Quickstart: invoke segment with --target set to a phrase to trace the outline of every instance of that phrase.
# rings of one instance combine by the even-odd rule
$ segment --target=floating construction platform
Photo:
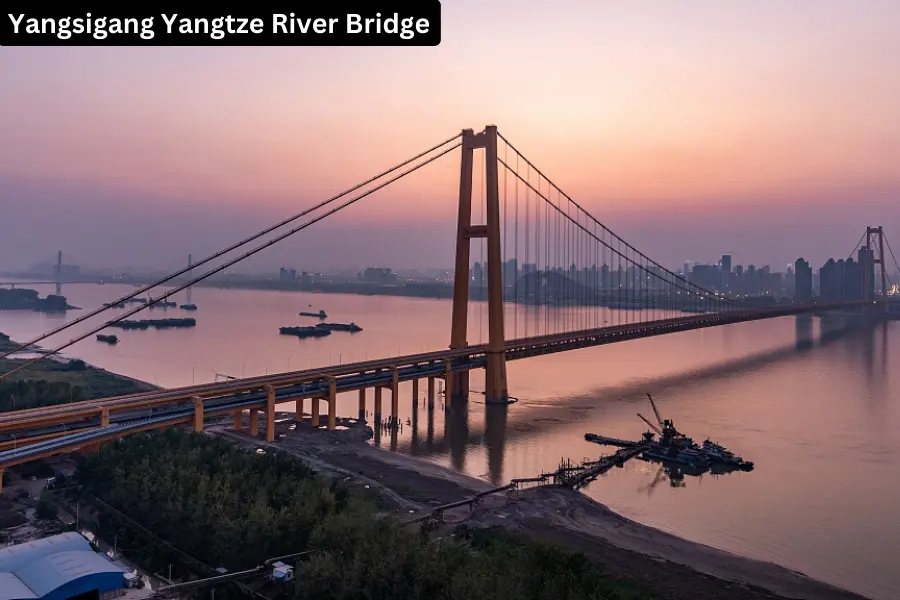
[[[745,460],[722,446],[708,439],[699,445],[676,429],[672,421],[661,417],[652,396],[648,395],[653,413],[657,420],[658,426],[639,413],[636,415],[647,424],[650,430],[645,432],[640,441],[630,441],[589,433],[585,434],[585,440],[595,443],[627,449],[640,448],[641,458],[658,462],[678,464],[696,470],[700,473],[712,470],[723,472],[738,470],[748,471],[754,468],[753,463]]]

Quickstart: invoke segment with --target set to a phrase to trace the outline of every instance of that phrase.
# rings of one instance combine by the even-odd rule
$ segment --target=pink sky
[[[34,220],[38,200],[60,208],[60,216],[77,206],[104,214],[103,227],[120,227],[123,216],[140,214],[155,197],[156,206],[192,214],[213,209],[233,224],[202,235],[210,248],[229,242],[249,211],[262,222],[291,213],[465,128],[493,123],[568,192],[615,229],[619,222],[635,244],[674,258],[711,259],[734,244],[759,263],[792,259],[792,254],[838,253],[854,243],[869,218],[899,231],[900,80],[898,70],[900,5],[892,0],[796,0],[645,2],[444,0],[443,44],[434,48],[4,48],[0,60],[4,91],[0,101],[0,177],[18,182],[1,195],[4,236],[28,197],[32,206],[20,218]],[[454,217],[458,160],[455,154],[392,193],[354,209],[347,226],[367,220],[427,228]],[[56,223],[67,247],[90,262],[105,251],[82,238],[93,236],[89,218],[72,230],[72,221]],[[748,224],[767,225],[772,236],[786,236],[808,218],[796,244],[780,240],[776,257],[769,239],[748,232]],[[663,240],[643,239],[642,228],[658,232],[674,214],[686,225],[685,235]],[[697,220],[716,231],[706,247],[688,238]],[[174,252],[190,251],[190,234],[169,240]],[[51,182],[71,182],[82,192],[66,196],[67,185],[55,185],[52,199],[44,191]],[[442,247],[429,261],[450,265],[452,255]]]

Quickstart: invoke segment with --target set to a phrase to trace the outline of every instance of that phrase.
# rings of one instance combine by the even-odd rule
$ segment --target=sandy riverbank
[[[634,583],[653,592],[654,598],[696,600],[866,600],[860,596],[834,587],[774,564],[750,559],[686,540],[627,519],[576,491],[558,488],[536,488],[520,491],[513,500],[504,494],[489,496],[474,510],[465,507],[445,512],[446,530],[464,524],[474,527],[501,526],[510,531],[570,548],[584,553],[618,579]],[[368,444],[365,430],[357,426],[342,431],[328,432],[311,428],[308,420],[291,430],[287,422],[278,424],[276,430],[284,436],[271,446],[219,427],[218,431],[237,441],[263,447],[272,446],[295,455],[325,473],[378,490],[402,512],[410,516],[427,515],[434,506],[471,497],[473,493],[493,488],[491,484],[422,459],[392,452]]]

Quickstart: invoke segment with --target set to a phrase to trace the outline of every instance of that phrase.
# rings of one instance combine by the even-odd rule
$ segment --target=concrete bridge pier
[[[335,430],[336,424],[336,378],[332,376],[328,376],[328,418],[327,429],[331,431]]]
[[[203,431],[204,413],[203,399],[197,396],[193,397],[194,414],[193,417],[193,430],[198,433]]]
[[[391,409],[391,424],[396,425],[398,421],[399,405],[399,372],[397,367],[393,367],[393,376],[391,386],[391,402],[392,400]]]
[[[259,410],[255,408],[251,408],[249,412],[249,430],[248,432],[250,436],[255,437],[258,435],[258,429],[259,421],[258,414]]]
[[[304,398],[300,397],[295,402],[295,420],[298,424],[302,419],[304,407]]]
[[[242,431],[243,426],[242,417],[243,419],[243,414],[242,410],[237,410],[233,412],[233,425],[232,427],[234,431],[238,432]]]
[[[374,424],[376,427],[380,427],[382,411],[382,386],[375,386],[374,413]]]
[[[412,398],[415,402],[418,398],[418,392],[419,380],[417,379],[413,379],[412,382]]]
[[[445,399],[449,399],[454,391],[453,378],[453,373],[450,359],[444,359],[445,370],[444,379],[445,384],[444,388],[445,392]]]
[[[359,391],[358,408],[358,419],[361,421],[365,421],[366,413],[366,389],[362,387]]]
[[[427,404],[429,409],[433,409],[434,405],[435,393],[435,379],[432,375],[432,377],[428,377],[427,390]]]
[[[267,394],[266,407],[266,441],[272,443],[275,439],[275,413],[276,399],[274,386],[270,385],[266,385],[264,388]]]
[[[311,420],[313,428],[318,428],[320,423],[320,398],[316,397],[311,397]]]

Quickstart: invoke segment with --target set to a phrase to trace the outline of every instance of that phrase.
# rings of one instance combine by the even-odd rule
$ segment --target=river
[[[900,574],[895,559],[900,522],[895,516],[900,497],[900,388],[890,386],[890,374],[900,372],[900,353],[889,354],[891,344],[900,345],[900,322],[858,327],[823,338],[833,325],[813,317],[787,317],[614,344],[508,363],[510,393],[520,400],[506,409],[487,408],[474,392],[467,409],[449,410],[446,425],[440,399],[431,418],[422,402],[414,412],[410,384],[401,385],[403,427],[394,440],[383,436],[378,443],[496,482],[553,471],[563,457],[580,460],[609,450],[584,441],[586,431],[636,440],[645,428],[635,413],[653,418],[645,393],[652,393],[663,415],[696,439],[714,438],[756,463],[754,472],[685,479],[682,487],[664,479],[653,486],[659,467],[636,460],[592,483],[584,493],[627,517],[698,542],[788,567],[878,600],[900,599]],[[217,373],[242,377],[447,347],[450,321],[450,301],[378,296],[356,296],[199,288],[192,291],[198,312],[151,310],[137,316],[194,316],[198,322],[194,329],[115,331],[121,342],[114,347],[87,338],[66,352],[100,367],[168,387],[212,381]],[[326,309],[330,321],[355,322],[365,329],[357,334],[335,332],[328,338],[300,340],[278,334],[278,326],[304,324],[297,311]],[[0,330],[21,342],[84,312],[71,310],[65,317],[26,312],[0,312]],[[127,285],[65,285],[69,303],[90,309],[133,290]],[[470,314],[470,343],[486,342],[487,322],[482,305],[476,304]],[[508,336],[523,335],[529,317],[525,308],[511,309]],[[339,398],[338,415],[356,416],[355,393]],[[482,372],[472,374],[472,391],[483,389]],[[80,325],[50,341],[68,341]],[[35,286],[43,294],[52,293],[52,286]],[[405,422],[415,414],[417,429]]]

